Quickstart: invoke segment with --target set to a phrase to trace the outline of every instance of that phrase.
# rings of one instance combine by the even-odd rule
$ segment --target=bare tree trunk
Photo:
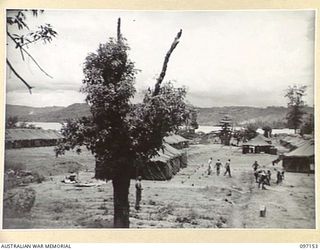
[[[123,176],[119,176],[115,177],[112,181],[113,185],[114,207],[114,228],[129,228],[129,200],[128,200],[130,181],[130,176],[124,175]]]

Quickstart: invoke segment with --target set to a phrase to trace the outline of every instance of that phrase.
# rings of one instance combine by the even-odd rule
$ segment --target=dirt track
[[[130,226],[134,228],[315,228],[315,220],[314,175],[287,173],[284,182],[280,185],[275,184],[275,171],[272,171],[272,183],[268,190],[258,189],[253,177],[251,166],[255,159],[262,165],[269,165],[275,156],[265,154],[253,155],[255,154],[242,155],[240,148],[232,147],[221,147],[221,145],[212,144],[191,146],[188,150],[189,158],[188,168],[182,169],[171,181],[143,181],[143,193],[141,210],[137,211],[134,208],[134,181],[132,181],[129,198],[130,202]],[[35,204],[30,214],[24,218],[7,218],[4,222],[5,228],[95,228],[112,226],[113,202],[111,183],[98,182],[92,179],[93,173],[93,164],[82,160],[82,156],[68,155],[58,161],[71,159],[85,164],[88,171],[80,172],[79,177],[82,182],[92,182],[97,186],[87,187],[76,187],[72,185],[62,184],[63,175],[52,176],[49,180],[39,184],[30,184],[37,192]],[[227,159],[231,159],[232,178],[223,175],[223,167],[221,176],[207,175],[207,162],[210,156],[214,161],[219,158],[224,163]],[[267,208],[267,214],[265,218],[259,216],[259,207],[264,204]],[[33,149],[27,149],[20,151],[21,159],[25,159]],[[10,158],[16,152],[7,150],[6,156]]]

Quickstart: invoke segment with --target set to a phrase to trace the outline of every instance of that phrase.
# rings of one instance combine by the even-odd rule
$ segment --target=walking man
[[[220,174],[220,168],[222,164],[220,161],[220,159],[218,159],[215,165],[216,167],[216,173],[218,177]]]
[[[141,176],[138,176],[135,186],[136,190],[136,198],[135,209],[138,210],[140,209],[140,203],[142,195],[142,190],[143,190],[141,182],[141,178],[142,180]]]
[[[230,164],[231,160],[229,158],[225,165],[226,172],[225,170],[224,177],[228,172],[229,176],[230,177],[231,177],[231,173]]]
[[[210,157],[210,159],[208,161],[208,175],[211,175],[211,167],[212,161],[212,157]]]

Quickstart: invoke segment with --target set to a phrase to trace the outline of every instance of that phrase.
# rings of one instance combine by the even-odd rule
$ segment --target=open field
[[[315,228],[315,198],[314,175],[295,173],[286,173],[284,182],[280,185],[275,184],[276,173],[270,163],[278,156],[263,154],[251,154],[243,155],[240,148],[234,147],[225,147],[215,144],[207,145],[192,145],[188,150],[188,167],[180,170],[171,181],[143,181],[142,207],[138,212],[134,208],[135,194],[133,180],[130,189],[130,227],[135,228]],[[64,156],[55,158],[52,146],[44,148],[36,148],[14,149],[6,151],[6,164],[24,164],[28,170],[35,170],[46,176],[46,181],[38,184],[33,183],[28,186],[36,190],[36,197],[34,205],[29,213],[21,217],[4,218],[4,228],[93,228],[112,227],[113,209],[112,184],[94,180],[94,159],[87,151],[79,155],[69,152]],[[266,169],[272,169],[272,176],[271,187],[267,186],[267,190],[259,190],[254,180],[251,166],[255,159],[262,165],[266,165]],[[231,159],[232,178],[226,176],[206,175],[208,157],[213,157],[213,161],[219,158],[224,163],[227,159]],[[65,184],[60,182],[68,172],[70,168],[76,168],[79,172],[79,178],[81,182],[86,183],[90,182],[96,184],[89,187],[78,187],[73,184]],[[259,209],[262,204],[267,208],[266,217],[259,217]],[[21,189],[26,187],[17,187]]]

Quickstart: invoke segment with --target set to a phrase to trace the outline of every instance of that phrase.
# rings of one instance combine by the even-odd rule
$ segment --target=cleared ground
[[[243,155],[240,148],[212,144],[208,145],[193,145],[188,149],[189,161],[188,168],[182,169],[171,181],[143,181],[143,190],[141,211],[134,210],[135,192],[133,179],[130,189],[130,227],[135,228],[315,228],[315,198],[314,175],[310,175],[298,173],[286,173],[284,182],[280,185],[275,184],[276,173],[271,165],[276,156],[265,154],[251,154]],[[4,228],[96,228],[112,226],[113,203],[111,182],[105,183],[93,179],[94,159],[88,152],[78,155],[70,152],[56,159],[52,147],[6,150],[6,163],[11,164],[24,163],[29,170],[37,170],[48,178],[44,183],[28,185],[36,191],[36,201],[30,213],[20,218],[4,218]],[[272,176],[271,187],[267,186],[267,190],[258,189],[254,179],[251,166],[254,160],[272,170]],[[210,156],[214,161],[219,158],[224,163],[227,159],[231,159],[232,178],[223,175],[224,167],[220,176],[213,175],[207,176],[207,162]],[[72,184],[64,184],[60,182],[70,169],[75,168],[79,169],[79,178],[82,183],[92,182],[96,186],[86,187],[77,187]],[[267,207],[266,217],[259,217],[259,211],[261,204]],[[280,165],[275,167],[281,169]]]

